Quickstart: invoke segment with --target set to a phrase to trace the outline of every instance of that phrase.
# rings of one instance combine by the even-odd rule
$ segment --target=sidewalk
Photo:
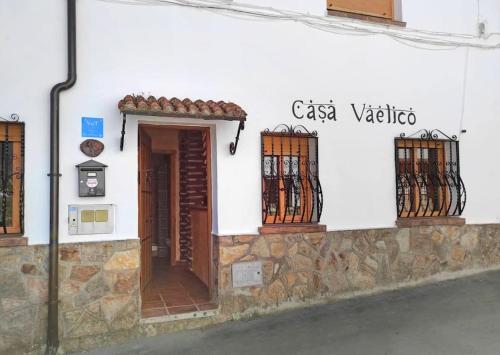
[[[460,279],[345,301],[333,304],[312,307],[246,321],[229,322],[209,329],[184,332],[133,341],[125,345],[96,350],[90,353],[97,355],[131,354],[135,355],[158,354],[236,354],[240,355],[253,354],[280,354],[391,355],[395,354],[416,355],[447,355],[500,354],[500,270]]]

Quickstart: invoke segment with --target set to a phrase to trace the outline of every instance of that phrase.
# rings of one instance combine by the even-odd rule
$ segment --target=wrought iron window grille
[[[8,118],[0,117],[0,235],[22,235],[24,232],[24,123],[19,123],[19,115],[13,114]]]
[[[289,126],[282,124],[271,130],[267,129],[261,133],[262,205],[262,224],[279,224],[316,223],[320,221],[323,205],[323,195],[319,177],[318,158],[318,139],[316,131],[309,132],[304,126]]]
[[[466,189],[460,174],[459,151],[459,142],[457,136],[449,136],[438,129],[432,130],[420,130],[409,136],[403,133],[395,139],[396,194],[396,203],[398,218],[450,216],[460,216],[465,208],[466,200]]]

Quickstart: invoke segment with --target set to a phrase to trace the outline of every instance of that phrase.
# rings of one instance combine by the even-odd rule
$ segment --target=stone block
[[[103,313],[104,317],[108,324],[111,324],[115,319],[122,311],[128,304],[131,300],[131,295],[109,295],[104,297],[100,300],[102,313]]]
[[[220,272],[219,285],[222,290],[227,289],[232,287],[231,271],[230,267],[221,267]]]
[[[63,313],[64,327],[64,337],[81,337],[92,336],[106,333],[109,330],[104,319],[100,317],[95,315],[94,313],[84,309],[85,310],[78,310],[70,312]]]
[[[269,243],[280,243],[285,241],[285,236],[280,234],[268,234],[270,235],[265,235],[265,237]]]
[[[364,259],[359,268],[362,271],[370,275],[371,276],[375,276],[377,272],[378,268],[378,264],[377,260],[376,260],[370,256],[369,256]]]
[[[354,238],[353,243],[353,249],[356,253],[358,256],[363,257],[369,254],[370,254],[370,244],[368,240],[362,235],[359,235],[361,233],[356,233],[359,234]]]
[[[327,275],[323,275],[323,282],[328,288],[329,292],[335,295],[343,293],[350,290],[351,286],[346,274],[341,272],[332,273]]]
[[[40,273],[37,268],[36,265],[30,263],[26,263],[21,266],[21,272],[24,274],[35,275],[39,275]]]
[[[32,306],[22,307],[24,308],[13,309],[12,311],[4,313],[0,318],[0,335],[5,336],[23,337],[27,338],[28,342],[31,342],[30,334],[32,334],[33,329],[32,329],[34,320],[36,307]]]
[[[116,273],[116,280],[113,287],[113,291],[116,293],[130,293],[138,289],[139,285],[139,270],[125,270],[120,272]]]
[[[231,236],[219,236],[217,237],[219,245],[222,247],[228,246],[232,246],[234,245],[233,241],[233,237]]]
[[[304,238],[302,234],[288,234],[284,236],[284,238],[286,243],[291,244],[297,243],[304,239]]]
[[[110,289],[106,283],[103,277],[100,276],[95,278],[88,282],[85,288],[85,290],[88,294],[90,298],[89,301],[95,300],[100,298],[110,293]]]
[[[112,331],[130,329],[136,327],[140,318],[139,310],[137,306],[137,302],[131,301],[126,305],[113,321],[110,326]]]
[[[412,230],[410,234],[410,250],[415,253],[422,254],[430,254],[432,251],[432,230],[428,227],[422,227],[417,230]]]
[[[114,253],[110,259],[104,265],[103,269],[106,271],[114,271],[129,270],[138,269],[140,265],[139,260],[139,250],[135,250],[121,251]]]
[[[358,290],[360,291],[373,289],[374,288],[376,284],[374,275],[369,274],[365,273],[362,273],[355,275],[352,277],[351,284],[354,290]]]
[[[234,242],[241,243],[250,243],[258,237],[253,235],[246,236],[240,235],[241,236],[236,236],[233,238]]]
[[[465,248],[458,246],[457,247],[453,247],[453,248],[451,252],[451,260],[454,266],[458,266],[462,264],[464,262],[466,254],[466,252]]]
[[[221,248],[220,253],[220,260],[222,265],[229,265],[240,259],[246,255],[248,253],[249,249],[249,245],[247,244],[240,244],[242,245],[238,245],[229,247],[225,247]]]
[[[478,231],[469,231],[461,236],[460,239],[460,245],[464,247],[467,250],[471,251],[475,249],[478,246],[479,242],[479,236],[477,232]]]
[[[310,242],[313,246],[318,247],[323,241],[326,237],[326,233],[324,232],[319,232],[317,233],[308,233],[304,234],[304,238]]]
[[[43,278],[27,277],[27,288],[29,291],[29,297],[32,303],[36,304],[41,303],[47,302],[48,296],[48,279]]]
[[[278,304],[284,301],[287,297],[287,292],[285,287],[281,281],[276,279],[273,283],[268,286],[267,291],[267,297],[275,303]]]
[[[402,253],[406,253],[410,251],[410,231],[408,228],[404,228],[397,231],[395,238],[399,245],[399,249]]]
[[[343,252],[339,254],[339,259],[341,260],[342,270],[339,270],[343,272],[348,272],[352,273],[356,272],[359,268],[359,263],[360,259],[356,253],[352,252]]]
[[[333,244],[331,239],[327,238],[324,238],[319,249],[319,253],[321,257],[325,258],[327,256],[331,249],[332,245]]]
[[[268,284],[272,281],[274,274],[274,262],[271,260],[266,260],[262,262],[262,272],[263,280],[264,284]]]
[[[19,266],[22,260],[22,253],[19,252],[14,249],[18,249],[14,247],[4,248],[0,248],[0,250],[5,250],[8,252],[0,256],[0,270],[4,270],[17,271],[19,270]]]
[[[265,258],[270,257],[270,253],[267,242],[265,238],[261,236],[256,239],[253,244],[251,248],[251,254],[256,256],[260,258]]]
[[[115,251],[119,251],[123,249],[126,245],[126,243],[117,242],[113,243],[105,242],[107,243],[83,243],[81,247],[82,255],[82,262],[100,263],[105,262],[112,256]]]
[[[70,278],[71,280],[75,280],[81,282],[86,282],[89,280],[100,271],[100,267],[93,265],[76,265],[72,267]]]
[[[23,299],[22,299],[3,298],[0,303],[4,312],[8,312],[21,308],[25,307],[28,305],[28,301],[24,299]]]
[[[288,289],[289,289],[294,286],[297,281],[297,274],[294,272],[287,272],[285,275],[286,285]]]
[[[248,255],[240,259],[240,261],[245,262],[254,261],[258,260],[258,257],[255,255]]]
[[[312,271],[314,267],[313,261],[309,258],[305,256],[299,254],[292,257],[286,258],[288,259],[288,263],[291,269],[295,271]]]
[[[295,243],[288,249],[288,255],[291,256],[295,256],[298,252],[298,245],[299,244]]]
[[[298,253],[309,258],[312,258],[318,255],[319,255],[319,253],[314,247],[310,245],[307,241],[304,240],[298,243]]]
[[[275,258],[281,258],[285,256],[286,254],[286,244],[282,242],[274,242],[272,243],[271,244],[271,256]]]
[[[18,272],[9,272],[5,271],[0,273],[0,298],[16,298],[21,299],[26,297],[26,293],[24,285],[21,274]]]
[[[79,293],[81,289],[80,285],[82,285],[78,282],[73,280],[66,280],[62,282],[61,281],[60,286],[59,293],[61,297],[65,297],[72,296]]]
[[[59,251],[60,259],[61,261],[72,262],[80,262],[81,260],[80,248],[76,245],[70,245],[64,244],[60,246]]]

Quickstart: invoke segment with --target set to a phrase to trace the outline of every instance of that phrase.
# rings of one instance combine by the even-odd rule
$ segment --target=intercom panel
[[[101,234],[110,234],[114,232],[114,227],[115,209],[114,205],[106,204],[100,205],[69,205],[68,209],[69,229],[69,234],[72,235]]]

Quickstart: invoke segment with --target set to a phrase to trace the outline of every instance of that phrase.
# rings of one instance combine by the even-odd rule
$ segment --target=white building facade
[[[385,15],[335,10],[330,1],[249,0],[245,4],[229,1],[77,1],[77,82],[61,95],[59,228],[60,256],[60,340],[65,351],[84,349],[141,335],[160,333],[178,321],[190,326],[187,314],[203,316],[199,324],[208,324],[257,310],[263,312],[299,302],[327,299],[350,291],[366,291],[423,279],[440,272],[492,267],[498,263],[496,249],[500,235],[500,174],[498,133],[500,129],[500,3],[495,0],[405,0],[389,2],[392,13]],[[0,265],[9,277],[0,288],[0,319],[30,319],[15,322],[17,328],[0,333],[6,349],[41,349],[45,341],[44,307],[48,284],[46,259],[49,237],[49,91],[66,76],[66,1],[16,1],[1,0],[0,4],[1,56],[0,116],[8,120],[14,112],[24,124],[23,231],[15,236],[0,235],[11,240],[0,248]],[[146,271],[160,256],[157,249],[140,243],[146,231],[141,192],[141,134],[151,139],[150,154],[168,154],[172,172],[183,164],[180,147],[166,132],[204,131],[206,180],[205,197],[207,232],[206,277],[194,272],[208,288],[210,301],[217,306],[204,313],[199,304],[185,312],[174,312],[165,304],[160,313],[145,312]],[[320,180],[321,196],[298,184],[296,197],[278,177],[274,201],[280,223],[271,223],[265,213],[272,214],[265,176],[266,146],[262,133],[280,126],[295,127],[317,140],[314,177]],[[409,178],[398,201],[397,173],[405,154],[424,155],[423,150],[439,150],[437,142],[460,142],[453,148],[443,148],[437,161],[444,169],[458,162],[460,180],[428,180],[423,187]],[[183,260],[181,208],[183,176],[171,173],[168,265],[187,263],[190,270],[194,269],[192,244],[187,259]],[[71,233],[70,207],[110,206],[110,231],[83,234]],[[92,159],[105,164],[105,196],[80,197],[77,165]],[[84,117],[103,119],[102,138],[86,135],[81,124]],[[81,151],[80,144],[91,137],[104,144],[103,154],[90,158]],[[186,108],[200,98],[195,115],[180,111],[173,98],[188,99]],[[245,113],[234,114],[217,104],[219,100],[236,103]],[[222,109],[221,118],[211,106],[205,117],[200,112],[209,99]],[[39,320],[31,340],[18,335],[29,329],[33,318]],[[235,154],[228,149],[244,119]],[[394,142],[416,137],[411,149]],[[294,216],[306,213],[308,223],[298,223]],[[124,114],[126,118],[123,151],[120,146]],[[163,95],[172,106],[171,112],[159,100]],[[295,155],[293,148],[281,150],[283,156]],[[155,229],[162,214],[155,207]],[[131,94],[133,107],[122,108]],[[83,331],[85,322],[92,325],[92,331]],[[303,211],[313,204],[313,213]]]

